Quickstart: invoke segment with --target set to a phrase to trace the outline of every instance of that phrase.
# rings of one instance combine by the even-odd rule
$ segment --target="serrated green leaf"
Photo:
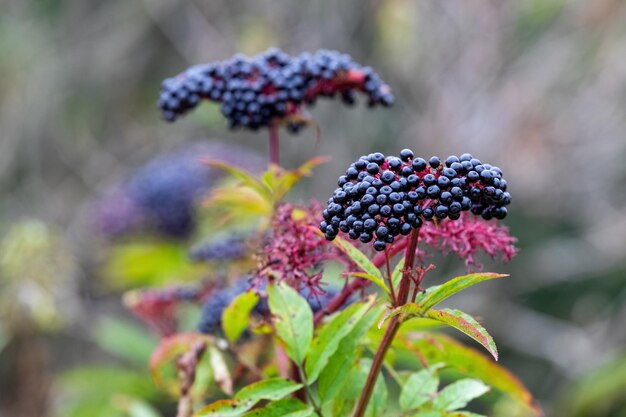
[[[359,357],[359,345],[363,337],[373,325],[378,317],[382,308],[381,306],[375,306],[362,317],[346,337],[344,337],[335,353],[330,357],[327,364],[322,370],[319,377],[318,386],[318,394],[323,402],[329,402],[337,395],[347,378],[354,363]]]
[[[437,371],[444,364],[437,364],[428,368],[413,374],[408,378],[403,387],[399,399],[399,404],[402,410],[406,412],[417,408],[433,398],[439,385],[439,379]]]
[[[303,385],[284,378],[271,378],[254,383],[243,388],[235,395],[235,399],[241,401],[251,401],[255,403],[261,400],[267,400],[276,401],[294,392],[303,387]]]
[[[445,387],[437,396],[433,402],[433,406],[434,410],[449,411],[457,410],[464,407],[472,400],[481,396],[491,389],[481,381],[474,379],[464,379],[455,382]]]
[[[366,255],[349,242],[340,237],[336,237],[332,242],[334,244],[362,269],[365,273],[375,277],[378,282],[382,283],[382,287],[386,288],[384,282],[384,278],[380,271],[370,260]],[[323,235],[317,228],[313,228],[317,233],[323,236]],[[389,289],[385,290],[389,292]]]
[[[507,274],[487,273],[476,273],[468,275],[460,276],[452,279],[443,284],[438,286],[431,291],[427,291],[424,298],[419,302],[422,312],[425,312],[440,302],[466,288],[483,281],[498,278],[507,277]]]
[[[373,297],[369,302],[350,305],[343,311],[338,314],[328,323],[324,326],[317,337],[313,340],[307,356],[305,369],[308,383],[311,384],[318,378],[321,371],[343,340],[359,322],[362,317],[368,312],[375,302]]]
[[[531,410],[538,416],[542,414],[538,407],[534,404],[532,396],[528,390],[519,379],[508,370],[479,351],[443,334],[431,333],[425,333],[405,332],[405,326],[401,328],[394,342],[394,350],[403,352],[403,357],[405,361],[413,359],[417,366],[421,367],[421,363],[417,358],[421,356],[430,365],[440,362],[446,363],[447,367],[455,370],[463,375],[481,380],[492,387],[504,393],[521,405]]]
[[[485,328],[469,315],[459,310],[451,309],[443,309],[441,310],[429,310],[427,314],[429,318],[442,322],[461,331],[478,342],[489,351],[496,361],[498,360],[498,351],[492,336],[487,332]]]
[[[254,383],[243,388],[236,394],[234,399],[230,400],[221,400],[213,403],[203,408],[194,415],[194,417],[236,417],[240,416],[249,410],[261,400],[276,401],[281,399],[303,387],[303,385],[283,378],[273,378]]]
[[[486,417],[486,416],[470,412],[463,411],[461,412],[446,413],[446,417]]]
[[[349,274],[352,276],[363,278],[368,280],[372,282],[389,294],[390,292],[389,288],[388,288],[386,283],[378,277],[368,273],[358,272],[353,272]]]
[[[222,318],[223,328],[226,336],[232,343],[236,342],[248,326],[250,314],[258,302],[259,298],[257,294],[253,291],[247,291],[237,296],[224,310],[222,314]]]
[[[301,365],[305,358],[313,337],[313,314],[308,302],[303,297],[299,295],[297,291],[283,283],[279,283],[268,286],[268,298],[270,310],[274,318],[274,323],[278,337],[282,340],[285,345],[286,353],[296,364]]]
[[[242,402],[235,400],[220,400],[204,407],[195,414],[194,417],[239,417],[252,408],[254,404],[250,405],[249,403]]]
[[[247,412],[243,417],[308,417],[314,414],[314,409],[311,407],[294,398],[286,398],[281,400],[269,403],[267,406]]]
[[[403,256],[398,262],[395,267],[392,273],[392,283],[394,287],[394,289],[399,287],[400,282],[403,274],[405,262],[405,258]]]
[[[346,416],[350,415],[355,405],[363,390],[372,363],[371,359],[362,358],[347,374],[342,387],[332,399],[332,404],[330,401],[323,406],[323,415],[338,416]],[[379,375],[376,381],[371,398],[365,413],[365,417],[374,417],[379,416],[386,407],[387,403],[387,389],[382,375]]]

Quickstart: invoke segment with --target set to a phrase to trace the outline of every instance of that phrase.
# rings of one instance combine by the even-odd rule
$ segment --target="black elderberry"
[[[452,167],[450,166],[454,163],[458,163],[459,162],[459,158],[457,156],[451,155],[446,159],[445,164],[448,167]]]
[[[437,179],[436,179],[435,175],[431,174],[426,174],[422,179],[425,186],[429,187],[437,183]]]
[[[389,184],[395,180],[395,175],[393,172],[389,171],[384,171],[381,175],[380,179],[386,184]]]
[[[412,165],[413,169],[417,172],[421,172],[425,170],[427,166],[427,164],[425,160],[421,158],[417,158],[413,160]]]
[[[403,162],[407,162],[411,159],[412,159],[414,155],[412,150],[408,149],[403,149],[400,153],[400,157]]]
[[[429,159],[429,164],[432,168],[436,169],[440,166],[441,162],[439,158],[435,156],[434,156]]]
[[[380,168],[378,164],[374,163],[369,163],[366,168],[368,173],[373,175],[377,174],[380,170]]]

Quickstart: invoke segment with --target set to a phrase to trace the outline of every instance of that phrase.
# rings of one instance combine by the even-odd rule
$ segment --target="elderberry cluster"
[[[164,119],[174,121],[204,100],[221,102],[221,111],[228,120],[231,128],[242,127],[254,130],[269,125],[275,120],[287,119],[287,128],[296,133],[305,123],[294,118],[290,122],[288,116],[297,115],[301,104],[314,104],[318,97],[333,97],[338,94],[345,104],[355,103],[355,91],[361,91],[366,95],[370,106],[380,105],[389,106],[395,100],[389,88],[371,68],[361,66],[348,55],[334,51],[320,50],[314,53],[303,53],[297,56],[291,56],[277,49],[271,49],[266,52],[250,58],[238,54],[224,61],[193,66],[181,74],[163,81],[158,104],[162,110]]]
[[[502,177],[502,171],[497,167],[485,164],[468,153],[459,156],[450,156],[443,162],[436,156],[427,161],[415,155],[410,149],[403,149],[398,157],[392,156],[386,157],[380,152],[361,157],[348,168],[345,174],[339,178],[338,187],[328,201],[328,206],[323,212],[324,221],[319,225],[327,240],[333,240],[340,231],[348,234],[351,239],[359,239],[366,244],[374,239],[373,248],[380,252],[399,235],[408,235],[413,229],[421,227],[424,221],[443,219],[458,220],[462,211],[470,211],[486,220],[494,218],[503,219],[507,214],[506,206],[512,201],[507,189],[507,182]]]

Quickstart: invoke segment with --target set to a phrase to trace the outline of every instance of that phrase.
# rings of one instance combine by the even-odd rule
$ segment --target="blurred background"
[[[519,240],[520,254],[507,265],[486,262],[485,269],[511,273],[510,279],[481,286],[455,301],[464,310],[482,318],[502,350],[501,361],[529,387],[549,416],[626,416],[626,174],[626,3],[619,0],[442,1],[438,0],[308,1],[172,0],[3,0],[0,4],[0,340],[0,415],[10,417],[88,415],[93,416],[144,415],[155,402],[166,410],[173,401],[161,398],[147,375],[146,360],[156,341],[122,306],[121,291],[156,282],[146,280],[146,269],[174,268],[172,274],[184,280],[174,264],[182,258],[177,245],[159,248],[169,254],[169,263],[153,266],[161,254],[137,243],[112,262],[105,241],[131,228],[141,235],[141,207],[128,194],[155,157],[180,159],[214,139],[248,148],[240,152],[222,151],[244,165],[266,151],[266,134],[229,130],[216,105],[206,104],[175,124],[163,122],[155,105],[162,79],[180,72],[192,64],[224,59],[238,52],[254,54],[276,45],[293,54],[327,47],[351,54],[358,62],[372,66],[394,90],[397,104],[390,109],[347,108],[336,102],[321,101],[310,112],[322,128],[319,139],[311,128],[293,137],[281,131],[284,166],[293,168],[316,154],[332,155],[331,163],[302,183],[292,198],[326,200],[338,176],[358,155],[375,151],[394,153],[407,146],[423,156],[471,153],[504,169],[514,200],[505,223]],[[160,231],[179,240],[190,219],[184,218]],[[462,272],[462,265],[452,264],[441,273]],[[514,416],[502,405],[501,417]]]

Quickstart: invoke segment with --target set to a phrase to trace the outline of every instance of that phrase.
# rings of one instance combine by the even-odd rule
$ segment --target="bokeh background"
[[[215,138],[266,153],[266,134],[228,130],[217,106],[206,104],[174,125],[163,122],[155,105],[161,80],[197,63],[224,59],[239,51],[252,55],[275,45],[291,53],[322,48],[340,50],[375,68],[394,90],[398,101],[392,109],[349,108],[324,100],[310,111],[322,129],[319,139],[311,128],[294,137],[282,132],[283,164],[292,168],[316,154],[333,156],[331,162],[299,187],[294,198],[326,198],[340,172],[359,155],[379,150],[388,154],[409,146],[422,156],[470,152],[503,168],[515,201],[506,222],[519,240],[520,254],[506,266],[488,263],[485,268],[512,273],[509,279],[481,286],[455,301],[461,308],[483,318],[502,350],[501,361],[525,382],[549,416],[626,416],[626,189],[626,3],[619,0],[522,0],[518,1],[450,0],[295,1],[191,0],[3,0],[0,4],[0,248],[0,415],[14,417],[63,415],[67,386],[93,384],[115,366],[131,362],[138,371],[118,381],[118,373],[99,381],[103,391],[122,383],[127,391],[149,399],[159,398],[142,366],[154,342],[119,324],[134,320],[122,307],[120,285],[111,285],[102,274],[103,241],[94,231],[92,214],[102,195],[128,180],[140,166],[155,157]],[[125,396],[113,399],[122,416],[134,407]],[[94,396],[94,407],[112,399]]]

